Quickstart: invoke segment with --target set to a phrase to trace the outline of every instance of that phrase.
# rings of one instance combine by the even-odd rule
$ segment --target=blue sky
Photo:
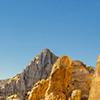
[[[4,79],[13,76],[22,71],[35,55],[39,53],[42,49],[47,48],[48,48],[52,51],[57,55],[59,56],[64,54],[68,55],[73,59],[77,59],[81,60],[87,64],[88,65],[96,66],[95,65],[97,57],[100,52],[100,0],[0,0],[0,79]]]

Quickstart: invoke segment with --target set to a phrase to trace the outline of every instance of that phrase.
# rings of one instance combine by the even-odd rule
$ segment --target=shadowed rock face
[[[92,81],[90,93],[89,95],[89,99],[87,100],[100,100],[100,55],[99,55],[96,66],[95,74]]]
[[[54,64],[58,57],[53,54],[49,49],[44,49],[42,52],[35,57],[34,58],[31,62],[22,73],[19,74],[12,78],[2,81],[0,81],[0,96],[3,97],[1,96],[5,97],[4,96],[6,97],[11,95],[17,93],[21,99],[22,100],[25,98],[25,94],[26,94],[28,90],[29,92],[34,84],[35,83],[41,79],[46,79],[50,73],[51,71],[52,65]]]
[[[72,79],[71,83],[72,87],[72,90],[70,91],[79,90],[77,89],[81,90],[81,97],[83,100],[87,100],[88,98],[90,87],[91,82],[94,72],[92,71],[91,73],[87,68],[85,64],[84,64],[80,61],[73,61],[72,66],[73,66]]]

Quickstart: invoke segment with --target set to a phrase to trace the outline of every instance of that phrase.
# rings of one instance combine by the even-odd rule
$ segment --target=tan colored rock
[[[33,88],[28,99],[29,100],[40,100],[44,98],[46,90],[47,90],[49,81],[47,80],[42,79],[42,80],[36,83]]]
[[[72,87],[71,94],[73,90],[81,90],[81,95],[82,97],[81,96],[82,100],[87,100],[88,98],[90,87],[91,82],[94,72],[95,71],[90,71],[89,69],[83,62],[79,61],[73,61],[72,65],[73,67],[72,75],[72,79],[71,83]],[[70,93],[69,95],[71,95]],[[91,68],[92,70],[92,67]]]
[[[100,100],[100,55],[99,55],[96,66],[95,74],[92,81],[91,88],[89,95],[89,99],[87,100]]]
[[[70,99],[68,100],[81,100],[81,90],[74,90],[71,95]]]
[[[17,94],[13,94],[15,95],[12,95],[6,98],[8,99],[5,100],[20,100],[20,98]]]
[[[71,67],[72,62],[70,58],[66,56],[62,56],[64,57],[59,58],[55,64],[54,63],[53,68],[50,75],[49,80],[49,86],[46,92],[45,96],[45,100],[66,100],[68,90],[67,89],[69,86],[71,80],[72,70],[72,65]]]

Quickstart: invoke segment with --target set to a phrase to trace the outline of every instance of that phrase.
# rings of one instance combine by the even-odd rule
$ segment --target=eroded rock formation
[[[45,95],[45,100],[65,100],[68,98],[66,98],[68,94],[68,90],[70,82],[71,82],[72,74],[72,65],[71,67],[72,62],[70,58],[66,56],[62,56],[64,57],[59,58],[57,61],[54,65],[51,73],[49,79],[49,85]]]
[[[89,99],[87,100],[100,100],[100,55],[99,55],[96,66],[95,74],[92,81],[90,93],[89,95]]]
[[[47,80],[42,79],[42,80],[36,83],[33,88],[31,92],[30,91],[30,95],[28,99],[29,100],[39,100],[44,99],[45,93],[48,87],[49,82],[48,78]]]
[[[49,100],[64,100],[68,99],[66,98],[68,94],[69,88],[68,90],[71,81],[72,75],[72,65],[71,67],[72,62],[70,58],[66,56],[62,56],[64,57],[59,58],[55,64],[54,64],[50,75],[47,80],[42,80],[36,84],[33,88],[29,98],[29,100],[38,100],[42,99]]]
[[[73,90],[70,98],[68,99],[71,100],[81,100],[81,90]]]
[[[99,81],[100,78],[99,77],[100,67],[99,69],[100,63],[100,57],[98,61],[95,75],[94,75],[94,69],[91,67],[87,67],[83,62],[79,61],[72,61],[69,57],[65,56],[59,58],[53,54],[50,50],[46,49],[40,53],[40,54],[35,57],[22,73],[18,74],[14,77],[6,80],[0,80],[0,100],[41,100],[43,99],[48,100],[88,100],[88,97],[89,96],[89,98],[91,97],[92,92],[90,92],[90,96],[89,95],[90,88],[91,87],[95,84],[95,82]],[[95,76],[95,78],[92,83],[92,85],[91,86],[91,81],[94,77],[93,76]],[[92,88],[91,89],[91,91],[94,91]],[[90,99],[89,100],[93,100],[94,99]],[[99,85],[99,82],[98,83],[97,85]],[[94,86],[95,88],[96,86],[96,85]],[[97,86],[98,88],[100,87],[98,86]],[[53,65],[53,69],[52,67]],[[51,70],[52,68],[52,72]],[[97,100],[99,100],[98,98]],[[82,92],[79,92],[80,91]],[[99,92],[98,93],[99,95]]]
[[[42,52],[35,57],[34,58],[31,62],[22,73],[19,74],[12,78],[5,80],[1,80],[0,83],[0,98],[4,97],[6,98],[11,95],[13,95],[17,93],[20,97],[21,100],[24,100],[26,95],[27,95],[27,92],[31,90],[31,89],[35,83],[42,79],[46,79],[50,73],[51,71],[52,65],[54,64],[58,57],[53,54],[49,49],[44,49]]]
[[[71,83],[72,87],[72,88],[71,92],[78,89],[81,90],[81,96],[82,100],[87,100],[88,98],[90,87],[91,81],[94,74],[94,73],[93,69],[91,72],[88,68],[83,62],[79,61],[73,61],[72,66],[73,66],[72,79]]]

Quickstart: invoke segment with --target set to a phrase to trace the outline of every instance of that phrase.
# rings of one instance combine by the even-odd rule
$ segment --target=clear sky
[[[69,55],[72,59],[76,59],[81,60],[87,64],[88,65],[96,66],[95,65],[97,57],[100,52],[100,0],[0,0],[0,79],[4,79],[13,76],[22,71],[35,55],[39,53],[42,49],[47,48],[48,48],[52,51],[57,55],[59,56],[64,54]]]

